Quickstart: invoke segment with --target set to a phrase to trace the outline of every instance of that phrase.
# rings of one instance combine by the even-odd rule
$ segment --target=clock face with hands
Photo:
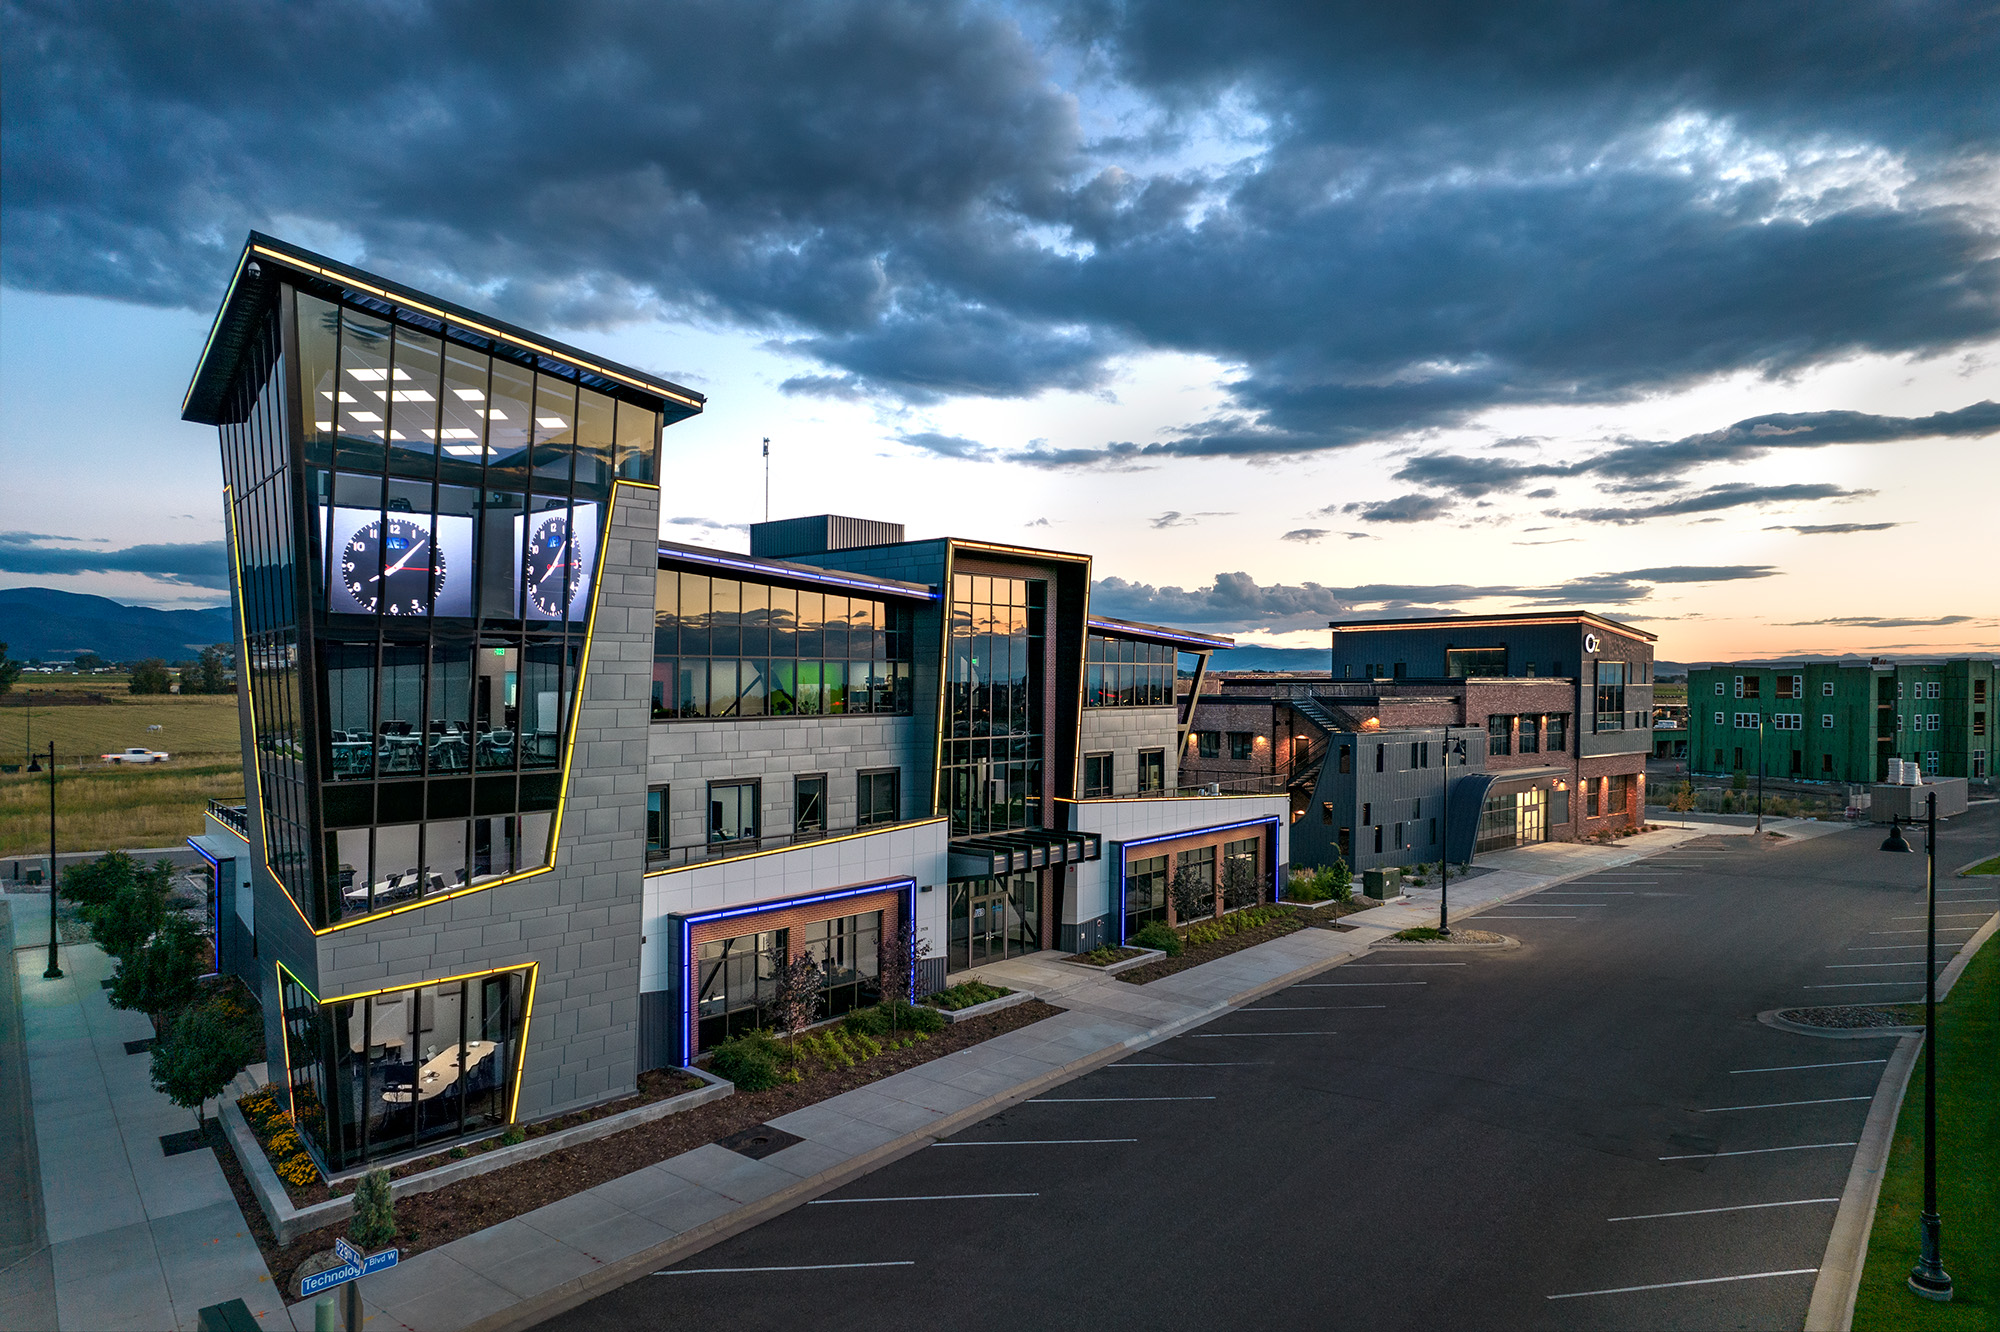
[[[531,606],[542,615],[555,619],[563,618],[578,596],[585,572],[584,554],[567,514],[558,512],[534,520],[526,545],[526,595]]]
[[[426,523],[394,514],[355,527],[344,543],[339,558],[340,575],[348,593],[366,612],[402,616],[426,615],[447,578],[446,561]]]

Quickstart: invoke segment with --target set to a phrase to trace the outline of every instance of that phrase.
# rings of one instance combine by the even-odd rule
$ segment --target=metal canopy
[[[950,846],[948,874],[951,880],[996,877],[1051,866],[1100,860],[1103,846],[1098,833],[1032,828],[953,840]]]

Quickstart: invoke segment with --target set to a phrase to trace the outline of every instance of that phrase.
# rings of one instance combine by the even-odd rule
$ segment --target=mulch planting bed
[[[1141,955],[1145,950],[1135,947],[1111,948],[1107,947],[1090,952],[1072,955],[1068,960],[1081,965],[1096,967],[1108,966],[1127,959]]]
[[[1382,946],[1445,946],[1467,944],[1495,945],[1507,943],[1508,937],[1498,933],[1460,927],[1452,930],[1449,938],[1419,938],[1411,939],[1395,936],[1382,942]]]
[[[397,1199],[395,1212],[400,1234],[394,1242],[406,1258],[786,1114],[1052,1016],[1063,1010],[1037,1000],[1030,1001],[946,1028],[926,1042],[884,1053],[852,1067],[816,1073],[799,1082],[752,1093],[740,1093],[609,1136],[425,1193]],[[312,1233],[279,1247],[218,1124],[211,1129],[217,1155],[274,1280],[282,1284],[287,1301],[295,1301],[296,1275],[304,1261],[331,1247],[334,1237],[345,1232],[345,1222]]]
[[[1803,1025],[1834,1029],[1860,1029],[1884,1027],[1923,1026],[1924,1018],[1922,1005],[1877,1007],[1867,1006],[1829,1006],[1781,1010],[1779,1017]]]
[[[1303,928],[1318,927],[1347,931],[1354,927],[1336,925],[1338,915],[1369,909],[1366,905],[1328,903],[1319,908],[1295,907],[1284,917],[1212,942],[1187,947],[1180,956],[1164,958],[1117,974],[1116,980],[1142,985],[1218,958],[1289,934]]]

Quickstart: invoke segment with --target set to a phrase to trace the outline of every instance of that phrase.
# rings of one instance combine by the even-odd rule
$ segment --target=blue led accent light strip
[[[660,558],[733,569],[772,578],[869,591],[883,596],[926,601],[942,600],[942,594],[938,589],[904,586],[885,581],[873,581],[820,572],[807,572],[798,566],[780,565],[743,558],[693,553],[683,549],[664,547],[658,550]]]
[[[677,1067],[688,1067],[693,1057],[691,1034],[694,1014],[696,973],[691,938],[693,926],[718,920],[771,913],[824,902],[891,891],[901,891],[905,900],[905,939],[915,940],[915,878],[905,876],[815,894],[770,900],[678,916],[681,985],[676,1042]],[[916,976],[912,966],[908,999],[913,1002]]]
[[[214,916],[211,922],[213,945],[213,962],[212,971],[220,974],[220,943],[221,933],[220,924],[223,908],[221,887],[218,881],[215,888],[215,907]],[[190,837],[186,839],[188,846],[199,854],[219,876],[219,861],[196,843],[194,838]]]
[[[1207,649],[1225,649],[1235,646],[1234,640],[1228,637],[1201,635],[1158,629],[1145,629],[1135,625],[1090,617],[1089,628],[1116,636],[1135,639],[1147,639],[1191,644]]]
[[[1116,919],[1117,947],[1127,946],[1126,924],[1128,848],[1139,847],[1166,841],[1180,840],[1244,828],[1269,826],[1273,903],[1281,900],[1282,884],[1279,877],[1281,869],[1276,846],[1280,822],[1276,815],[1262,818],[1162,834],[1130,841],[1113,843],[1117,866]]]

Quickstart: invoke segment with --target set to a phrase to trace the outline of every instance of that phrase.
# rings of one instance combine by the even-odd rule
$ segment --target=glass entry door
[[[1537,789],[1515,793],[1515,845],[1530,845],[1546,841],[1547,810],[1546,792]]]
[[[1035,874],[963,880],[952,884],[951,923],[948,970],[958,970],[1039,950],[1039,885]]]

